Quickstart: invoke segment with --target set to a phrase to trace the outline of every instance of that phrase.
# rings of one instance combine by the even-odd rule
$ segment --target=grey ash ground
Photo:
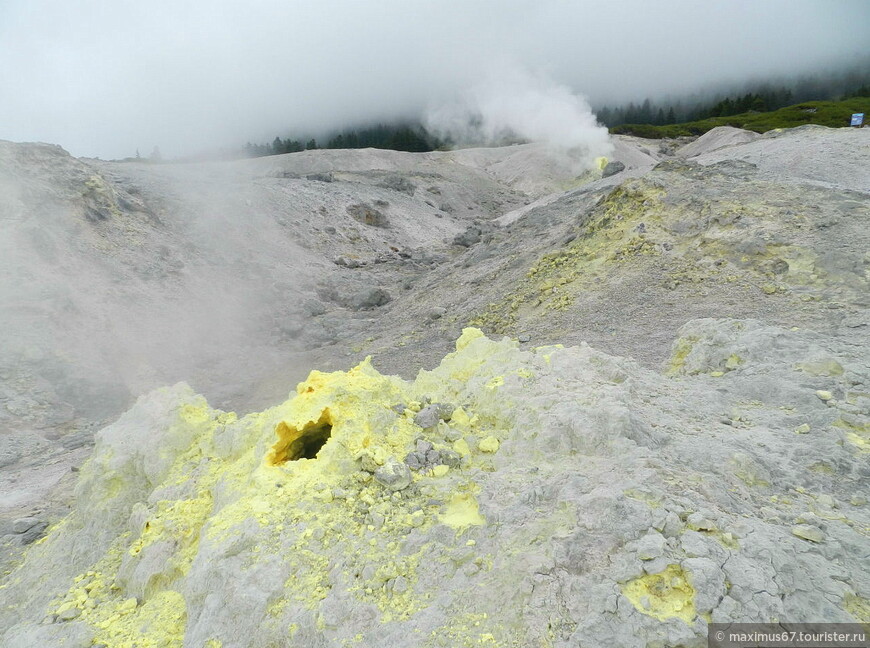
[[[75,472],[91,451],[94,434],[147,390],[184,380],[217,407],[247,412],[283,399],[311,369],[346,369],[370,355],[379,371],[409,378],[441,361],[465,326],[477,325],[491,338],[517,338],[522,348],[583,345],[586,361],[629,375],[622,415],[643,422],[630,454],[635,467],[583,515],[577,526],[603,535],[576,573],[558,576],[571,545],[562,537],[540,551],[552,577],[531,605],[563,609],[553,646],[580,639],[601,645],[614,623],[639,636],[655,631],[611,596],[608,584],[589,580],[609,554],[622,557],[605,569],[615,584],[654,571],[662,554],[677,555],[708,581],[695,583],[710,619],[763,621],[787,613],[792,620],[870,621],[868,463],[870,444],[870,130],[805,127],[761,136],[719,128],[694,141],[664,142],[619,138],[614,157],[627,167],[612,175],[568,172],[537,145],[424,154],[377,151],[316,151],[230,163],[149,165],[74,159],[54,145],[0,143],[0,495],[0,582],[20,563],[23,549],[69,510]],[[583,479],[609,480],[620,459],[590,443],[589,453],[601,455]],[[694,646],[700,630],[672,620],[657,640]],[[613,493],[617,491],[656,506],[641,515]],[[717,535],[725,527],[732,528],[739,552]],[[565,424],[557,411],[543,423]]]

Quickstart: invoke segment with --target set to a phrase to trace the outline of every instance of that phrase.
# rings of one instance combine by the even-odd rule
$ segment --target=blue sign
[[[856,113],[852,114],[851,121],[851,126],[863,126],[864,113]]]

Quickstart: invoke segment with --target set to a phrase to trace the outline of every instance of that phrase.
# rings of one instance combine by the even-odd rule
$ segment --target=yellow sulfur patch
[[[850,593],[844,597],[843,604],[844,609],[859,622],[863,624],[870,624],[870,600]]]
[[[465,329],[457,347],[434,372],[423,372],[413,384],[375,371],[368,359],[347,372],[312,372],[286,403],[241,418],[211,409],[203,398],[184,392],[175,397],[166,433],[175,445],[152,449],[166,465],[150,493],[142,492],[138,458],[126,456],[115,447],[96,447],[96,459],[82,471],[91,501],[107,508],[133,506],[109,549],[60,590],[45,611],[91,628],[98,643],[125,648],[180,648],[185,640],[187,579],[210,569],[201,554],[238,556],[238,565],[258,565],[267,559],[279,575],[263,599],[263,625],[292,636],[294,610],[311,610],[314,627],[327,634],[333,630],[321,604],[340,583],[346,583],[346,594],[377,609],[382,623],[407,620],[431,603],[432,592],[422,591],[417,569],[434,551],[428,542],[408,550],[404,540],[411,531],[425,537],[428,527],[440,522],[459,532],[487,523],[474,496],[476,485],[462,476],[480,460],[489,468],[492,462],[477,451],[495,453],[508,428],[509,403],[484,386],[516,382],[511,366],[503,377],[487,365],[495,353],[521,355],[514,342],[489,343],[478,329]],[[439,465],[411,473],[411,483],[393,491],[387,482],[421,435],[413,414],[429,401],[463,403],[441,427],[452,435],[432,440],[452,447],[464,460],[454,467]],[[453,628],[457,645],[499,642],[499,633],[477,626]],[[481,399],[457,398],[457,385],[471,378],[480,386]],[[218,648],[229,640],[214,630],[202,646]],[[477,570],[491,570],[491,562],[483,552],[472,562]],[[345,556],[346,564],[338,575],[330,556]],[[58,542],[58,530],[53,530],[46,543]],[[117,463],[108,471],[107,456]]]
[[[860,453],[865,453],[870,452],[870,423],[856,423],[848,421],[842,418],[838,418],[833,424],[835,426],[845,430],[847,440],[855,446]]]
[[[646,575],[625,583],[622,587],[623,594],[642,613],[664,621],[670,618],[678,618],[690,624],[696,616],[694,601],[695,590],[688,581],[687,574],[678,564],[672,564],[659,574]]]
[[[466,348],[473,341],[480,338],[485,337],[482,331],[477,328],[469,327],[463,329],[462,333],[456,343],[456,352],[460,351]]]
[[[463,431],[470,431],[472,427],[477,424],[477,415],[470,416],[461,406],[453,412],[451,420],[451,426]]]
[[[461,493],[453,496],[447,506],[445,511],[440,518],[443,523],[455,529],[459,529],[466,528],[470,526],[478,526],[486,524],[485,518],[480,514],[477,501],[472,494]]]
[[[679,374],[683,368],[687,358],[698,341],[695,337],[678,338],[675,344],[673,353],[666,371],[666,375],[673,376]]]
[[[453,443],[453,447],[454,451],[464,457],[470,455],[471,451],[465,439],[459,439]]]
[[[493,436],[489,436],[480,441],[479,448],[481,452],[488,453],[494,453],[498,450],[500,445],[499,440]]]
[[[178,648],[182,647],[186,617],[186,605],[183,596],[176,591],[166,590],[157,594],[142,606],[137,608],[135,599],[125,601],[116,607],[114,613],[106,620],[95,624],[98,630],[96,638],[98,642],[118,648]]]
[[[488,389],[493,390],[503,385],[504,385],[504,378],[501,376],[496,376],[487,382],[486,387]]]
[[[841,364],[830,358],[809,362],[795,364],[795,369],[799,370],[814,376],[831,376],[833,377],[840,376],[844,373],[844,369]]]
[[[743,364],[744,360],[739,356],[735,354],[731,354],[727,359],[725,365],[726,369],[730,371],[736,369]]]

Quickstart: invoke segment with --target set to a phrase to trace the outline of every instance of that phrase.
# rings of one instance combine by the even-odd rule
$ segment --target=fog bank
[[[0,4],[0,83],[5,91],[0,107],[0,140],[57,142],[79,156],[123,157],[149,153],[156,144],[167,157],[270,139],[278,134],[317,133],[368,121],[424,117],[436,124],[455,123],[467,108],[487,111],[482,132],[521,125],[544,138],[552,137],[552,120],[583,115],[587,110],[569,96],[582,95],[595,105],[691,92],[698,88],[771,75],[791,75],[834,68],[865,54],[870,37],[870,3],[850,0],[831,2],[791,1],[666,2],[574,3],[511,0],[497,4],[456,0],[366,3],[337,0],[289,3],[267,0],[252,3],[156,0],[150,3],[46,0],[17,0]],[[507,98],[491,84],[492,69],[508,69],[532,79],[531,92]],[[537,111],[544,96],[569,109],[516,119],[517,110]],[[534,79],[551,78],[552,88],[541,88]],[[587,132],[588,117],[584,115],[576,129]]]

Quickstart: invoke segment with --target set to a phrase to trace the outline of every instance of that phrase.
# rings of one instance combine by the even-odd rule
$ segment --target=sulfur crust
[[[256,543],[251,549],[251,560],[278,560],[290,577],[268,607],[266,625],[278,623],[289,611],[302,608],[315,611],[333,586],[329,553],[338,550],[360,569],[371,565],[368,581],[347,587],[351,595],[380,609],[382,623],[406,619],[429,604],[431,593],[416,591],[417,569],[431,548],[427,542],[411,551],[402,550],[402,540],[410,530],[441,524],[459,534],[488,524],[474,494],[478,486],[466,475],[477,464],[488,467],[500,444],[492,432],[507,424],[494,414],[482,415],[467,405],[454,408],[450,426],[464,436],[451,445],[463,458],[463,470],[449,470],[445,465],[414,475],[416,490],[429,484],[443,494],[443,505],[428,504],[422,494],[384,502],[383,490],[359,465],[381,466],[391,457],[404,457],[421,431],[412,418],[426,393],[456,394],[493,355],[519,353],[514,343],[493,344],[478,329],[466,329],[438,372],[423,372],[414,384],[377,372],[368,359],[347,372],[312,372],[289,400],[274,408],[238,419],[235,414],[213,410],[201,398],[181,407],[167,434],[188,446],[175,457],[146,504],[136,504],[131,520],[139,520],[129,531],[118,536],[105,556],[73,579],[67,591],[53,600],[48,615],[71,615],[93,629],[96,643],[122,647],[181,646],[185,639],[187,612],[183,586],[201,551],[232,544],[239,536],[256,528]],[[123,473],[89,474],[106,466],[104,460],[95,460],[83,470],[85,479],[94,479],[106,506],[129,495],[130,482]],[[330,434],[314,459],[300,458],[293,447],[312,428]],[[468,627],[447,623],[460,645],[488,644],[491,636],[479,624]],[[355,513],[359,502],[382,514],[379,529]],[[508,378],[499,376],[479,385],[484,392],[496,389]],[[511,380],[523,380],[534,374],[524,369],[510,373]],[[492,560],[481,555],[477,561],[485,570]],[[395,404],[408,404],[404,413],[397,412]],[[212,637],[207,645],[220,646],[220,639]],[[345,579],[353,583],[355,575],[346,570]],[[473,451],[467,440],[477,436]]]
[[[688,574],[679,565],[671,564],[660,574],[646,574],[623,585],[622,592],[638,611],[662,621],[675,617],[691,624],[696,616],[694,600],[695,592],[689,581]]]

